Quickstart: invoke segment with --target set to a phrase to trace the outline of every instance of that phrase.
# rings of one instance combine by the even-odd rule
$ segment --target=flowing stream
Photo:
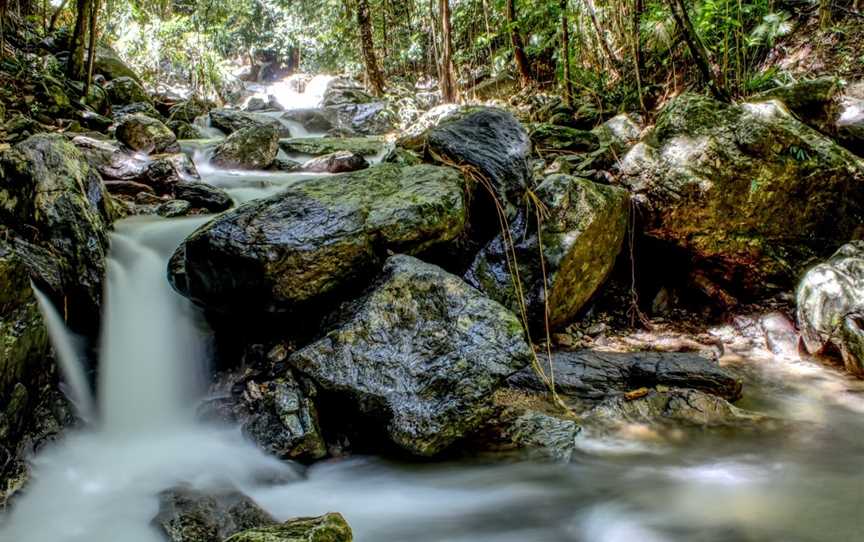
[[[0,526],[2,542],[158,542],[163,539],[150,523],[158,508],[158,492],[183,482],[202,488],[230,481],[280,519],[336,511],[345,514],[359,542],[577,541],[594,542],[717,541],[830,541],[861,540],[864,528],[864,385],[832,370],[797,360],[761,356],[742,362],[747,371],[744,406],[779,418],[789,428],[765,434],[730,431],[719,434],[686,433],[675,446],[650,442],[638,447],[584,437],[583,452],[570,463],[549,463],[512,458],[480,458],[451,463],[398,464],[374,456],[326,461],[304,469],[269,458],[243,439],[238,428],[210,426],[197,421],[192,412],[204,393],[210,336],[197,310],[171,290],[165,278],[167,260],[178,244],[208,217],[178,219],[134,218],[117,224],[109,260],[98,399],[86,397],[87,385],[71,383],[91,422],[83,429],[72,432],[34,458],[34,478]],[[202,151],[195,154],[204,181],[224,187],[240,202],[269,195],[309,175],[220,171],[207,165]],[[47,311],[52,339],[65,366],[77,355],[58,315]]]

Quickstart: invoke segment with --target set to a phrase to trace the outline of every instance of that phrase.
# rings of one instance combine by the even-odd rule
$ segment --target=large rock
[[[356,171],[368,168],[370,165],[362,156],[348,151],[341,151],[334,153],[311,159],[301,166],[304,171],[322,173],[342,173]]]
[[[162,122],[146,115],[138,113],[125,116],[116,127],[116,139],[134,151],[150,154],[173,153],[180,153],[180,148],[175,134]]]
[[[524,302],[531,327],[542,327],[547,321],[554,328],[567,324],[575,317],[605,280],[613,267],[624,240],[629,210],[629,198],[626,190],[564,175],[552,175],[533,191],[547,212],[541,223],[538,236],[537,210],[520,210],[506,237],[500,233],[480,252],[466,275],[468,282],[511,309],[519,313],[520,304]],[[510,274],[513,267],[512,254],[515,249],[515,268],[518,272],[521,288],[517,289],[515,278]]]
[[[233,202],[229,195],[223,190],[207,183],[199,182],[185,182],[174,185],[174,194],[177,199],[188,201],[194,208],[206,210],[215,213],[225,211],[233,206]]]
[[[353,536],[350,527],[340,513],[329,513],[323,516],[310,518],[299,518],[287,521],[283,524],[254,529],[240,533],[232,537],[224,542],[352,542]]]
[[[397,140],[397,144],[401,147],[417,152],[423,151],[425,146],[429,131],[448,119],[452,119],[458,116],[463,116],[469,112],[477,110],[475,107],[463,106],[456,104],[444,104],[435,107],[426,112],[410,126],[401,132]]]
[[[100,176],[87,162],[79,151],[61,135],[36,135],[0,154],[0,224],[7,224],[20,238],[31,240],[50,252],[54,259],[63,263],[61,290],[50,290],[51,297],[65,307],[71,325],[80,329],[92,330],[98,325],[109,230],[113,217],[113,208]]]
[[[330,82],[323,98],[323,107],[324,113],[333,126],[335,130],[343,134],[376,135],[385,134],[395,129],[397,121],[396,115],[390,110],[386,102],[377,99],[366,93],[356,82],[341,78],[337,78]]]
[[[643,352],[606,352],[591,350],[554,352],[552,360],[552,369],[554,373],[556,390],[562,396],[590,400],[594,400],[640,388],[662,386],[695,389],[733,401],[741,397],[742,381],[720,368],[719,363],[691,353]],[[530,367],[509,378],[511,385],[519,389],[541,392],[549,389]]]
[[[805,80],[778,87],[762,93],[754,97],[752,101],[760,101],[779,100],[802,122],[827,135],[831,136],[836,135],[836,121],[839,116],[840,96],[843,90],[843,85],[840,79],[833,76],[824,76],[815,79]]]
[[[162,492],[159,496],[159,511],[151,522],[169,542],[222,542],[227,538],[239,532],[274,524],[275,520],[248,497],[232,489],[208,492],[194,489],[188,486],[181,486]]]
[[[210,117],[212,125],[229,135],[235,132],[246,129],[262,129],[266,127],[274,129],[278,132],[280,137],[287,138],[291,138],[290,130],[281,123],[278,119],[262,114],[250,113],[232,109],[215,109],[210,111]]]
[[[799,325],[804,345],[810,354],[825,355],[839,354],[848,371],[864,377],[864,241],[854,241],[840,248],[831,258],[809,270],[802,279],[797,291],[797,312]]]
[[[416,253],[437,244],[454,239],[465,228],[466,212],[461,177],[455,170],[426,165],[406,168],[386,164],[358,172],[312,179],[294,185],[273,197],[248,203],[220,216],[191,235],[178,250],[172,261],[171,281],[176,289],[199,304],[212,308],[243,306],[258,310],[284,311],[297,304],[325,297],[343,287],[370,276],[380,265],[383,254],[388,250]]]
[[[306,131],[314,133],[325,133],[333,129],[333,125],[326,114],[321,109],[298,109],[285,112],[281,117],[285,120],[295,122],[301,125]]]
[[[265,169],[273,163],[279,150],[279,134],[273,127],[269,126],[244,128],[231,134],[215,149],[212,160],[215,165],[226,168],[251,169]]]
[[[482,295],[456,277],[410,256],[400,255],[389,258],[381,276],[369,294],[347,305],[337,312],[339,320],[321,339],[291,355],[289,364],[309,376],[322,388],[348,400],[383,429],[395,444],[412,453],[426,456],[439,453],[484,421],[491,413],[491,395],[508,377],[528,364],[532,356],[517,318],[507,309]]]
[[[600,143],[598,136],[593,132],[569,127],[543,123],[530,125],[530,137],[535,150],[539,155],[576,152],[588,152],[596,150]]]
[[[112,48],[105,46],[97,46],[94,67],[94,73],[103,75],[108,81],[124,77],[139,81],[138,75],[122,60]]]
[[[845,97],[841,102],[841,112],[836,124],[838,141],[845,147],[859,156],[864,157],[864,98]]]
[[[280,146],[286,153],[316,156],[321,156],[338,152],[350,152],[368,158],[379,154],[384,150],[385,144],[381,138],[371,137],[343,138],[324,137],[322,138],[302,138],[284,139],[280,140]]]
[[[152,99],[143,87],[133,78],[126,76],[122,76],[112,80],[104,86],[107,93],[110,103],[116,106],[123,106],[136,103],[152,104]]]
[[[864,217],[864,166],[859,159],[824,136],[795,119],[777,102],[727,105],[699,95],[683,94],[671,101],[661,113],[652,134],[623,157],[621,181],[632,190],[646,216],[645,233],[689,250],[696,266],[716,282],[746,294],[763,293],[773,285],[790,285],[808,263],[847,242]]]

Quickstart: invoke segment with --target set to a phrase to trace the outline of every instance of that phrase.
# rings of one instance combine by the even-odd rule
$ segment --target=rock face
[[[340,513],[328,513],[323,516],[311,518],[301,518],[290,520],[282,524],[254,529],[240,533],[224,542],[352,542],[353,536],[350,527]]]
[[[347,151],[340,151],[310,160],[303,165],[302,169],[309,172],[328,173],[343,173],[361,170],[370,167],[369,163],[360,155]]]
[[[233,206],[233,202],[230,197],[225,191],[206,183],[200,182],[185,182],[175,185],[174,190],[174,194],[177,199],[188,201],[194,208],[203,209],[215,213],[225,211]]]
[[[536,212],[520,210],[517,218],[510,223],[509,239],[515,244],[516,262],[529,320],[532,326],[542,327],[546,321],[545,314],[548,304],[548,321],[552,328],[570,323],[610,273],[622,245],[627,225],[629,196],[624,190],[565,175],[552,175],[535,189],[535,193],[548,211],[538,233]],[[520,300],[510,270],[512,265],[510,248],[503,235],[499,234],[479,254],[466,275],[466,281],[518,313]]]
[[[214,150],[213,163],[220,167],[246,169],[264,169],[271,165],[275,159],[279,149],[279,134],[273,127],[269,126],[245,128],[231,134]]]
[[[520,323],[511,312],[468,286],[457,277],[409,256],[400,255],[389,258],[380,278],[369,294],[337,312],[342,318],[320,340],[291,355],[288,363],[310,377],[323,389],[340,395],[378,423],[386,424],[386,433],[395,444],[412,453],[426,456],[438,453],[476,427],[491,414],[490,395],[509,376],[529,363],[532,353],[525,341]]]
[[[207,492],[196,490],[186,486],[181,486],[161,493],[159,497],[159,512],[151,522],[171,542],[220,542],[239,532],[264,526],[275,524],[275,520],[248,497],[234,490],[226,490],[218,492]]]
[[[160,121],[143,114],[138,113],[125,116],[116,129],[116,136],[118,140],[134,151],[142,152],[150,154],[171,153],[181,152],[176,136],[169,128]]]
[[[22,239],[32,239],[51,254],[60,280],[36,280],[43,286],[50,287],[53,282],[61,289],[50,288],[48,293],[53,299],[62,301],[67,309],[70,324],[78,329],[91,328],[98,323],[109,230],[113,216],[113,208],[100,177],[75,147],[61,136],[44,134],[35,136],[0,154],[0,224],[6,224]]]
[[[802,338],[807,351],[816,355],[840,354],[847,370],[859,376],[864,376],[864,241],[854,241],[842,247],[827,261],[812,268],[804,276],[797,289],[797,315]]]
[[[765,291],[770,284],[785,285],[795,280],[806,263],[849,240],[864,216],[864,166],[854,155],[795,119],[775,102],[753,104],[725,105],[702,96],[683,94],[671,101],[659,116],[653,134],[623,157],[621,181],[629,187],[648,216],[647,234],[687,249],[693,255],[695,264],[717,283],[732,285],[745,294]]]
[[[251,128],[256,129],[262,129],[266,127],[276,130],[280,137],[291,138],[291,133],[278,119],[265,115],[246,112],[230,109],[215,109],[209,112],[212,125],[217,128],[230,135],[238,131]]]
[[[140,84],[133,77],[121,76],[110,81],[105,87],[109,99],[112,105],[122,106],[137,103],[153,104],[151,98]]]
[[[561,396],[592,400],[644,387],[662,386],[695,389],[730,400],[736,400],[741,397],[742,381],[721,369],[716,362],[691,353],[641,352],[617,353],[588,350],[571,352],[565,351],[553,353],[553,368],[555,376],[556,390]],[[531,368],[518,373],[509,379],[511,385],[519,389],[542,392],[548,389]]]
[[[369,277],[377,269],[386,250],[416,253],[436,244],[454,239],[464,228],[466,216],[462,179],[455,170],[426,165],[406,168],[386,164],[358,172],[337,176],[321,177],[297,184],[276,196],[248,203],[220,216],[191,235],[173,257],[171,280],[176,289],[199,304],[214,309],[241,305],[256,310],[283,311],[297,304],[323,298],[340,288]]]

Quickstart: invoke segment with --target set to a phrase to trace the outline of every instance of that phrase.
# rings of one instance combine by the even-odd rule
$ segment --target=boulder
[[[329,513],[319,517],[293,519],[281,524],[249,530],[233,536],[224,542],[352,542],[353,536],[350,527],[341,514],[335,513]]]
[[[188,122],[175,120],[167,122],[167,125],[174,133],[179,140],[201,139],[206,139],[206,134],[198,127]]]
[[[183,485],[165,491],[159,494],[159,510],[151,523],[169,542],[222,542],[227,538],[242,531],[275,524],[275,520],[248,497],[233,489],[225,489],[205,491]]]
[[[409,127],[402,132],[397,140],[397,145],[416,152],[420,152],[424,150],[429,131],[446,120],[459,116],[463,116],[469,112],[477,110],[475,107],[463,106],[456,104],[444,104],[433,108],[426,112],[416,121]]]
[[[316,156],[321,156],[338,152],[351,152],[367,158],[378,155],[383,151],[385,144],[383,139],[374,137],[352,138],[341,138],[326,137],[322,138],[297,138],[280,140],[280,149],[289,154],[298,154]]]
[[[192,124],[199,117],[206,114],[215,107],[213,103],[196,98],[191,98],[174,105],[169,109],[169,117],[171,120],[184,122]]]
[[[500,449],[518,449],[543,459],[565,462],[573,460],[579,451],[577,444],[583,429],[576,420],[559,412],[554,413],[532,408],[517,406],[505,406],[497,416],[489,421],[479,432],[479,447],[484,450],[491,448],[496,451]]]
[[[175,199],[166,202],[160,205],[156,210],[157,214],[166,218],[175,218],[189,215],[192,210],[192,205],[187,201]]]
[[[333,126],[335,130],[345,134],[374,135],[386,134],[394,129],[397,123],[396,115],[390,110],[387,103],[377,99],[366,93],[356,82],[342,78],[337,78],[330,82],[324,96],[322,105],[324,113]]]
[[[282,119],[300,124],[306,131],[313,133],[325,133],[333,129],[333,124],[322,110],[318,109],[299,109],[295,110],[289,110],[282,115]]]
[[[803,344],[808,352],[815,355],[826,355],[839,354],[847,370],[859,376],[864,376],[864,241],[854,241],[845,245],[826,261],[812,268],[804,275],[797,289],[797,316]]]
[[[841,111],[836,124],[838,142],[845,147],[859,156],[864,157],[864,99],[860,98],[846,97],[841,101]]]
[[[428,456],[439,453],[470,431],[474,430],[491,415],[491,395],[511,375],[527,365],[533,357],[518,319],[507,309],[484,296],[458,278],[435,266],[405,255],[389,258],[379,279],[367,295],[347,304],[335,313],[336,321],[321,339],[290,355],[288,363],[314,380],[318,386],[347,400],[361,413],[369,417],[396,445],[413,454]]]
[[[137,74],[122,60],[112,48],[103,45],[99,45],[96,50],[96,54],[94,64],[94,74],[100,74],[110,81],[116,79],[126,77],[134,80],[139,81]]]
[[[533,208],[528,211],[520,210],[510,225],[508,236],[498,234],[478,255],[466,275],[466,280],[492,298],[519,313],[524,302],[531,327],[542,328],[546,322],[553,328],[565,325],[574,318],[603,283],[611,271],[622,246],[629,216],[629,198],[626,190],[564,175],[551,175],[534,190],[535,195],[547,211],[538,233],[536,212]],[[521,287],[521,296],[511,275],[513,249]]]
[[[198,181],[200,177],[193,162],[186,154],[180,153],[151,155],[145,171],[137,180],[152,187],[158,194],[171,194],[179,183]]]
[[[742,384],[740,379],[723,370],[717,362],[692,353],[646,352],[606,352],[594,350],[562,351],[553,353],[552,365],[557,393],[563,397],[587,400],[597,400],[612,395],[619,395],[630,390],[660,386],[695,389],[733,401],[741,398]],[[512,376],[509,380],[512,387],[522,390],[541,392],[548,390],[546,385],[532,369],[528,368]]]
[[[763,102],[773,100],[777,100],[783,103],[789,111],[803,123],[829,136],[836,136],[836,122],[839,115],[840,96],[843,91],[843,83],[839,78],[832,76],[824,76],[813,79],[798,81],[794,83],[778,87],[759,94],[751,99],[755,102]]]
[[[245,128],[232,133],[221,143],[215,148],[212,160],[214,165],[225,168],[248,169],[265,169],[273,163],[279,150],[279,134],[272,126]]]
[[[598,137],[594,132],[568,127],[544,123],[529,125],[529,134],[535,151],[540,155],[593,151],[599,148],[600,142]]]
[[[0,224],[6,224],[22,238],[32,240],[52,253],[53,259],[62,261],[65,270],[61,279],[62,290],[48,292],[55,301],[59,300],[66,309],[70,325],[80,330],[92,330],[98,325],[105,270],[105,259],[108,246],[108,234],[114,214],[113,207],[100,176],[88,163],[78,149],[62,136],[54,134],[42,134],[32,137],[0,154]]]
[[[847,241],[864,218],[864,166],[861,161],[826,137],[795,119],[778,102],[724,104],[706,97],[685,93],[672,100],[659,115],[653,134],[630,151],[622,160],[620,181],[632,191],[645,219],[645,231],[649,236],[669,242],[691,253],[693,265],[710,279],[744,297],[764,294],[773,287],[790,285],[809,263]]]
[[[105,180],[125,180],[129,181],[139,179],[143,176],[150,162],[147,158],[137,154],[129,153],[116,142],[97,139],[85,136],[77,136],[71,141],[79,149],[91,167],[95,168]]]
[[[323,298],[361,279],[366,280],[380,267],[382,255],[388,250],[417,253],[437,244],[452,240],[462,232],[466,217],[462,178],[455,170],[426,165],[404,168],[388,164],[353,173],[315,178],[294,185],[272,197],[247,203],[218,217],[191,235],[174,255],[171,279],[176,290],[202,306],[217,309],[240,305],[256,310],[285,311],[297,304]]]
[[[279,137],[290,138],[291,136],[290,130],[277,119],[270,116],[231,109],[215,109],[210,111],[210,117],[213,127],[217,128],[229,135],[235,132],[246,129],[262,129],[266,127],[274,129],[279,133]]]
[[[341,151],[312,159],[303,164],[302,169],[307,172],[326,173],[342,173],[355,171],[369,168],[370,164],[360,155],[347,151]]]
[[[115,121],[120,122],[125,116],[136,114],[143,114],[151,118],[161,120],[162,116],[152,103],[146,102],[136,102],[127,105],[119,106],[114,106],[112,109],[112,115]]]
[[[176,198],[187,201],[195,208],[204,210],[215,213],[225,211],[233,206],[233,202],[229,195],[223,190],[207,183],[199,182],[185,182],[174,185],[174,194]]]
[[[115,131],[116,139],[134,151],[150,154],[173,153],[180,153],[180,148],[175,134],[164,124],[160,121],[140,113],[125,116],[119,123]]]
[[[150,96],[137,80],[127,76],[122,76],[109,81],[104,87],[111,104],[117,106],[123,106],[136,103],[148,104],[152,105],[152,100]]]

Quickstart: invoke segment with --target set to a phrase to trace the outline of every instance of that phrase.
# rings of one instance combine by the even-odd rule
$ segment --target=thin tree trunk
[[[67,67],[67,74],[71,80],[83,81],[85,75],[84,57],[85,41],[87,30],[87,23],[90,10],[91,0],[77,0],[77,9],[76,20],[71,43],[70,54]]]
[[[643,0],[634,0],[633,23],[632,36],[633,42],[634,70],[637,86],[637,90],[641,109],[644,113],[645,107],[642,85],[643,60],[640,29],[641,25],[641,16],[644,8],[643,4]]]
[[[452,42],[451,15],[450,11],[449,0],[439,0],[439,16],[441,23],[441,49],[442,53],[440,62],[441,66],[441,76],[439,82],[444,103],[451,103],[457,101],[457,93],[452,56]]]
[[[56,27],[57,22],[60,15],[65,8],[69,0],[62,0],[60,4],[56,9],[51,17],[50,22],[48,28],[48,33],[53,33]]]
[[[100,7],[100,0],[91,0],[91,4],[89,28],[89,45],[87,65],[87,71],[84,88],[84,100],[86,101],[89,95],[90,87],[92,81],[96,55],[98,14]]]
[[[832,12],[832,0],[819,0],[819,16],[820,28],[823,30],[827,30],[831,25],[833,21]]]
[[[571,77],[570,37],[569,32],[568,5],[568,0],[560,0],[561,20],[561,54],[563,85],[563,96],[565,104],[570,108],[573,104],[573,91]]]
[[[373,36],[368,0],[358,0],[357,13],[357,19],[361,37],[361,47],[368,79],[373,93],[377,96],[381,96],[384,91],[384,81],[383,76],[379,68],[375,54]]]
[[[508,23],[511,42],[513,48],[515,61],[520,78],[520,82],[523,87],[529,85],[532,79],[531,75],[529,62],[524,49],[524,45],[517,23],[517,17],[515,4],[515,0],[506,0],[506,18]]]
[[[708,84],[716,98],[724,101],[728,101],[729,97],[725,89],[720,82],[712,66],[708,50],[702,42],[695,30],[687,13],[683,0],[668,0],[672,12],[678,26],[681,30],[682,34],[694,60],[704,79]]]
[[[617,73],[620,73],[620,62],[612,50],[601,27],[597,18],[595,6],[593,0],[584,0],[589,15],[599,43],[610,65],[610,68]]]

